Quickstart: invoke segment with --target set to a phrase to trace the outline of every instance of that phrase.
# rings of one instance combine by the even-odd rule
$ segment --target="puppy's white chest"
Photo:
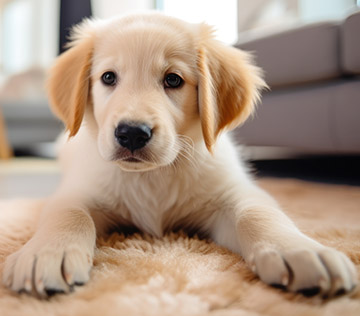
[[[124,181],[118,192],[118,198],[121,205],[117,212],[125,213],[128,220],[142,230],[156,236],[162,236],[167,224],[171,221],[176,221],[177,215],[176,213],[179,206],[185,200],[181,193],[183,189],[180,182],[175,178],[160,177],[145,175],[138,175],[132,173],[127,181]]]

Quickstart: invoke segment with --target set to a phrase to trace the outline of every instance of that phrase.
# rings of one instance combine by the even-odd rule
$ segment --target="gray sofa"
[[[0,105],[7,125],[9,142],[15,150],[29,149],[41,143],[53,142],[56,139],[63,129],[63,124],[57,119],[55,117],[51,111],[46,100],[42,100],[29,102],[2,102]]]
[[[305,26],[260,38],[237,43],[237,47],[245,50],[254,52],[257,64],[265,70],[265,78],[271,89],[263,94],[262,103],[258,108],[255,116],[235,131],[236,136],[244,144],[259,146],[273,146],[286,147],[313,153],[360,153],[360,11],[348,16],[344,21],[330,22],[324,22]]]

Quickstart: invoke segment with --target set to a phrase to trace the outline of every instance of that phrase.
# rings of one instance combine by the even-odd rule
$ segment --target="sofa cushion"
[[[341,63],[343,68],[345,72],[355,74],[360,74],[360,10],[358,12],[349,16],[344,22],[341,26],[340,33],[341,31]]]
[[[253,146],[278,146],[318,153],[347,153],[360,154],[360,128],[359,119],[360,80],[339,79],[324,83],[320,83],[297,87],[291,87],[265,93],[262,99],[262,103],[258,108],[256,115],[242,126],[234,130],[235,139],[243,144]]]
[[[253,51],[258,65],[264,69],[266,82],[273,88],[329,79],[337,77],[342,74],[340,63],[339,48],[339,25],[334,22],[324,22],[304,26],[242,43],[238,43],[236,47],[249,51]]]

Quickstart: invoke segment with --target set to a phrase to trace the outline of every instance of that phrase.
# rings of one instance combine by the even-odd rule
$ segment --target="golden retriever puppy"
[[[158,14],[153,13],[101,21],[86,21],[74,29],[70,48],[58,58],[50,73],[49,86],[50,100],[54,111],[65,123],[70,136],[59,156],[65,173],[60,186],[45,207],[36,233],[20,250],[7,258],[2,282],[15,291],[25,291],[43,297],[58,292],[68,292],[76,285],[82,285],[88,281],[93,258],[96,236],[116,226],[132,225],[147,233],[159,237],[173,229],[189,229],[208,234],[214,241],[241,255],[252,270],[266,283],[309,295],[318,293],[328,296],[351,291],[356,284],[356,272],[353,264],[344,254],[322,245],[301,233],[270,196],[255,185],[241,162],[236,149],[225,132],[240,124],[252,113],[260,91],[265,85],[259,69],[253,65],[249,55],[237,49],[225,46],[214,39],[212,29],[204,24],[191,24]]]

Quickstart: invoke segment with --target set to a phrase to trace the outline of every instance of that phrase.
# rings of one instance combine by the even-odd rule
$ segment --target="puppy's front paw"
[[[31,293],[42,297],[46,297],[58,293],[67,293],[71,291],[74,285],[83,285],[89,280],[89,274],[92,264],[93,251],[86,251],[80,247],[75,243],[69,243],[65,245],[60,245],[60,243],[50,243],[44,244],[31,240],[21,249],[6,259],[3,275],[3,283],[14,291]]]
[[[334,296],[343,294],[349,292],[356,286],[357,280],[357,274],[354,266],[350,259],[342,253],[334,249],[317,245],[303,248],[292,248],[279,250],[271,247],[260,247],[255,251],[250,263],[253,271],[258,274],[261,280],[268,284],[286,289],[293,292],[299,292],[306,296],[313,296],[319,294],[325,296]]]

